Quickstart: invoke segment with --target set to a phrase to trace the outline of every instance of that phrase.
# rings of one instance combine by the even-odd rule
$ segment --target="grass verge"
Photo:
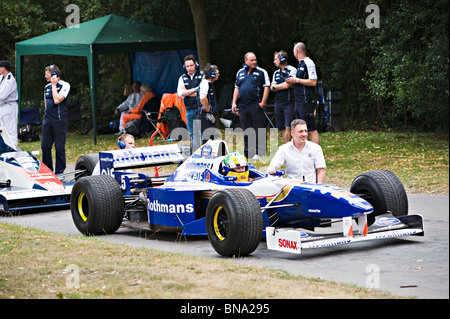
[[[208,259],[143,248],[135,248],[124,245],[106,242],[95,238],[65,236],[35,229],[0,223],[0,298],[17,299],[115,299],[128,298],[139,299],[143,298],[174,299],[183,298],[190,299],[203,298],[210,299],[291,299],[314,298],[397,298],[388,293],[348,285],[291,275],[286,272],[236,264],[228,260]]]
[[[380,169],[388,169],[395,173],[402,181],[408,193],[434,194],[449,195],[449,144],[448,135],[437,135],[433,133],[407,133],[346,131],[348,132],[326,133],[320,134],[321,144],[327,164],[326,176],[326,183],[336,185],[346,189],[350,187],[352,181],[359,174],[369,170]],[[117,136],[111,135],[99,135],[97,139],[97,145],[94,145],[92,136],[70,133],[67,137],[66,151],[68,164],[74,165],[79,156],[83,154],[93,153],[117,148]],[[40,150],[40,142],[19,143],[21,148],[27,151]],[[261,161],[251,162],[258,168],[265,170],[274,154],[269,154]],[[136,139],[136,147],[149,146],[149,138]],[[160,139],[155,139],[155,145],[161,144]],[[282,144],[282,140],[278,138],[278,145]]]

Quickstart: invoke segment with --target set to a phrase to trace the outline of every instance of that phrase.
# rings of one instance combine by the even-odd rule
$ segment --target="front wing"
[[[266,227],[266,240],[268,249],[300,254],[302,249],[311,248],[319,248],[370,240],[391,238],[409,235],[417,235],[424,236],[423,221],[422,215],[411,215],[396,217],[389,214],[376,216],[375,222],[368,227],[366,214],[358,218],[358,223],[354,223],[350,217],[346,217],[342,219],[343,229],[342,233],[324,234],[320,234],[310,233],[295,229],[291,229],[270,227]]]

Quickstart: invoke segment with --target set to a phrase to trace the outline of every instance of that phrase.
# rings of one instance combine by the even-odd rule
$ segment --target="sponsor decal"
[[[191,159],[191,160],[186,161],[184,168],[186,170],[202,170],[209,169],[211,168],[213,164],[211,163],[194,160]]]
[[[173,213],[179,214],[180,213],[193,213],[194,211],[194,205],[192,204],[171,204],[161,203],[157,200],[152,201],[148,198],[148,209],[155,212],[166,213],[172,214]]]
[[[308,233],[301,231],[300,230],[300,234],[301,238],[307,237],[310,235]]]
[[[277,228],[271,227],[266,227],[266,233],[267,245],[268,249],[272,249],[276,250],[281,251],[300,254],[301,252],[301,236],[299,231],[292,230],[284,231],[279,231],[275,229]]]
[[[137,152],[132,150],[129,150],[117,155],[114,161],[121,164],[128,163],[144,163],[148,161],[150,162],[154,161],[167,160],[180,159],[181,157],[179,153],[171,153],[170,150],[153,150]]]
[[[329,239],[327,240],[323,240],[307,243],[307,247],[312,248],[317,247],[315,248],[322,247],[328,247],[343,244],[350,243],[351,241],[351,239]]]
[[[19,156],[14,159],[20,164],[20,166],[23,168],[28,171],[35,172],[39,171],[40,165],[38,160],[33,160],[35,159],[29,156]]]
[[[211,145],[207,144],[203,146],[201,150],[201,157],[207,159],[213,158],[212,157],[212,152],[213,150]]]
[[[279,247],[296,250],[298,249],[297,246],[297,242],[292,240],[288,240],[280,238],[279,237],[278,242]]]
[[[389,231],[384,233],[374,234],[376,239],[385,238],[391,238],[403,236],[412,235],[418,233],[419,231],[415,229],[410,229],[412,230],[405,230]]]
[[[308,212],[313,213],[321,213],[321,210],[319,209],[308,209]]]
[[[376,225],[381,226],[387,226],[394,225],[400,223],[400,220],[399,220],[395,218],[381,218],[376,221]]]

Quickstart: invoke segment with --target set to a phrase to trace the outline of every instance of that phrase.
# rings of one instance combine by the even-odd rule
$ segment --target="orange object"
[[[151,99],[155,97],[155,94],[152,92],[146,92],[144,96],[141,99],[138,105],[134,108],[130,110],[128,114],[123,114],[122,119],[122,124],[124,128],[126,124],[130,121],[134,119],[140,119],[142,115],[142,110],[146,103]]]
[[[168,121],[164,118],[166,114],[172,107],[176,107],[179,111],[181,116],[181,120],[186,124],[187,123],[186,118],[186,110],[183,99],[175,93],[171,94],[167,93],[162,96],[160,110],[159,108],[159,113],[157,127],[160,131],[164,139],[168,139],[170,134],[170,130]]]

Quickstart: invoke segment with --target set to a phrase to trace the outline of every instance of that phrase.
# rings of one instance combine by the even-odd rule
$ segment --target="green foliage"
[[[221,76],[216,88],[219,93],[222,85],[234,82],[237,70],[242,66],[244,53],[251,51],[256,53],[259,65],[272,74],[276,69],[273,63],[273,52],[283,49],[289,54],[288,62],[296,67],[297,63],[292,54],[293,42],[303,41],[307,46],[308,55],[315,61],[320,80],[329,88],[339,88],[342,93],[342,109],[345,128],[374,128],[404,130],[428,130],[448,132],[449,125],[448,38],[449,31],[448,0],[426,1],[380,0],[375,3],[380,8],[380,28],[367,28],[366,21],[369,14],[365,8],[372,2],[323,0],[319,1],[266,0],[257,2],[246,0],[210,0],[205,3],[212,62],[220,66]],[[0,57],[14,61],[14,43],[65,27],[67,0],[61,2],[28,0],[20,1],[2,0],[0,14]],[[170,0],[78,0],[81,22],[101,17],[111,13],[187,32],[194,32],[193,20],[188,1]],[[81,101],[84,116],[90,121],[90,100],[87,67],[77,57],[26,57],[23,100],[26,106],[42,102],[42,89],[45,84],[42,75],[43,67],[51,63],[61,63],[65,78],[75,87],[73,97]],[[103,122],[109,122],[114,107],[122,101],[123,84],[130,81],[130,67],[125,55],[105,55],[100,58],[99,119]]]
[[[371,42],[372,58],[372,66],[368,71],[364,80],[368,87],[369,94],[374,100],[390,107],[383,110],[385,122],[392,127],[397,123],[407,126],[415,126],[426,129],[439,129],[448,132],[448,101],[449,97],[448,78],[448,22],[448,0],[434,1],[431,6],[425,1],[411,3],[406,1],[401,1],[397,4],[390,6],[388,13],[382,24],[396,27],[388,28],[382,27],[377,37]]]

